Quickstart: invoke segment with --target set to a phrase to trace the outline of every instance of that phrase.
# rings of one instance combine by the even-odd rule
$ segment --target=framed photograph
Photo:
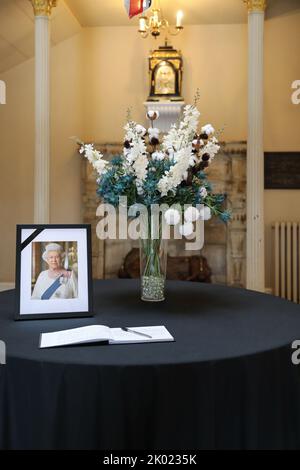
[[[16,319],[20,320],[31,319],[43,319],[92,316],[92,285],[91,262],[91,230],[89,225],[17,225],[16,281]]]

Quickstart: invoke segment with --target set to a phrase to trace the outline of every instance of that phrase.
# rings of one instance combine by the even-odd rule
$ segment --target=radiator
[[[292,301],[300,304],[300,222],[276,222],[273,227],[274,231],[274,254],[275,276],[275,295]]]

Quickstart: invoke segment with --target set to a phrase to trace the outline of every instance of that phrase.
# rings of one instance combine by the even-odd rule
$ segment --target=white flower
[[[210,123],[206,125],[201,128],[201,133],[207,134],[208,136],[214,133],[215,131],[215,130]]]
[[[159,181],[157,185],[158,190],[160,191],[162,196],[166,196],[169,191],[175,192],[177,187],[183,180],[186,172],[190,166],[192,153],[192,149],[191,146],[184,148],[176,153],[175,164],[171,167],[169,171],[166,171],[164,175]]]
[[[131,165],[133,163],[133,159],[131,153],[129,153],[128,155],[127,153],[126,159],[128,164]]]
[[[159,139],[160,130],[157,128],[149,128],[148,131],[150,141],[153,138]]]
[[[161,161],[162,160],[165,158],[165,154],[162,152],[156,151],[158,152],[153,152],[152,155],[152,159],[155,160]]]
[[[199,194],[202,199],[205,199],[207,195],[207,191],[205,187],[203,185],[199,190]]]
[[[142,125],[138,124],[137,124],[135,128],[135,129],[137,133],[138,134],[143,136],[144,134],[145,136],[146,130]]]
[[[196,107],[192,105],[189,105],[185,106],[184,111],[183,110],[184,118],[182,122],[181,120],[180,127],[181,128],[188,127],[194,131],[194,134],[197,130],[198,122],[199,121],[200,113]]]
[[[174,149],[172,148],[168,148],[167,151],[168,152],[168,156],[169,160],[174,160]]]
[[[89,161],[89,162],[93,164],[94,161],[97,160],[98,156],[101,155],[98,151],[95,150],[93,144],[85,144],[84,147],[84,152],[85,156]]]
[[[181,217],[180,216],[179,210],[170,208],[170,209],[167,210],[164,215],[165,220],[168,225],[177,225],[179,222]]]
[[[212,141],[208,141],[206,145],[200,150],[200,156],[204,155],[205,153],[209,154],[210,158],[210,161],[212,161],[214,157],[218,152],[220,150],[220,146],[216,143],[211,140]]]
[[[211,209],[209,207],[205,206],[204,209],[204,220],[209,220],[211,217]]]
[[[140,155],[142,155],[146,154],[146,147],[144,141],[141,139],[137,140],[139,141],[134,142],[134,143],[130,150],[131,160],[132,162],[136,160]]]
[[[84,146],[84,150],[86,153],[90,151],[93,151],[94,149],[94,145],[92,144],[85,144]]]
[[[96,170],[99,175],[103,174],[106,168],[105,168],[108,163],[107,161],[100,159],[93,164],[94,169]]]
[[[137,158],[141,155],[146,154],[146,147],[145,143],[143,139],[139,137],[137,139],[136,136],[130,147],[130,149],[123,149],[123,153],[126,159],[129,164],[133,164]]]
[[[147,173],[148,159],[146,155],[140,155],[135,161],[135,162],[133,165],[137,179],[143,181],[146,179],[147,175]]]
[[[194,229],[193,224],[192,222],[185,222],[183,225],[179,226],[179,231],[180,235],[187,237],[193,234]]]
[[[195,207],[191,206],[192,207],[187,208],[184,213],[184,218],[186,222],[194,222],[198,220],[200,216],[200,214],[199,210]]]
[[[145,135],[146,131],[146,129],[141,125],[133,121],[129,121],[124,127],[125,131],[125,141],[133,142],[138,140]]]
[[[147,171],[148,163],[147,150],[145,142],[143,138],[144,134],[146,133],[146,129],[142,126],[132,121],[131,121],[126,124],[124,128],[126,132],[125,139],[131,142],[129,152],[124,151],[124,153],[126,160],[123,166],[125,167],[127,173],[133,173],[136,177],[136,185],[138,194],[143,194],[143,183],[147,177]]]
[[[142,181],[138,180],[136,180],[135,183],[137,191],[138,194],[141,195],[143,194],[143,185]]]
[[[191,144],[194,135],[197,130],[200,113],[196,107],[191,105],[187,105],[184,109],[183,114],[184,116],[178,127],[174,123],[171,127],[170,130],[163,140],[163,148],[165,151],[169,148],[173,148],[177,151]]]
[[[195,155],[192,153],[191,153],[189,162],[190,166],[191,167],[192,167],[197,163],[197,159],[196,155]]]
[[[153,110],[149,110],[146,115],[147,118],[151,120],[154,120],[159,118],[159,111]]]
[[[135,138],[135,134],[133,128],[133,126],[136,124],[132,122],[128,122],[124,127],[125,133],[125,142],[126,140],[130,142],[131,141]]]
[[[103,160],[103,156],[99,151],[95,149],[93,144],[84,144],[80,149],[80,153],[84,155],[92,165],[98,174],[99,175],[103,174],[105,172],[105,168],[108,163],[107,161]]]

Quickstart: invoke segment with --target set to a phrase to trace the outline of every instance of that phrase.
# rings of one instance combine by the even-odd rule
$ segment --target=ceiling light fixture
[[[153,0],[153,7],[151,10],[151,14],[149,17],[146,15],[139,17],[139,32],[142,38],[147,38],[151,34],[155,38],[159,37],[162,30],[166,30],[168,34],[175,36],[179,34],[183,29],[182,23],[183,15],[183,11],[178,11],[176,17],[176,23],[175,27],[171,28],[167,19],[163,17],[162,11],[159,4],[159,0]]]

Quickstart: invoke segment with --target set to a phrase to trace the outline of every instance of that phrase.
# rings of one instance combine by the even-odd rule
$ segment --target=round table
[[[300,338],[300,307],[290,302],[256,292],[214,285],[184,282],[168,282],[166,301],[161,303],[144,303],[139,298],[139,283],[132,280],[110,280],[94,282],[94,317],[77,319],[14,321],[14,290],[0,294],[0,339],[6,342],[7,364],[0,366],[0,448],[7,449],[204,449],[283,449],[300,447],[300,370],[291,362],[291,341]],[[118,345],[95,344],[42,350],[38,348],[40,333],[82,326],[102,323],[111,327],[129,326],[166,325],[176,342]]]

